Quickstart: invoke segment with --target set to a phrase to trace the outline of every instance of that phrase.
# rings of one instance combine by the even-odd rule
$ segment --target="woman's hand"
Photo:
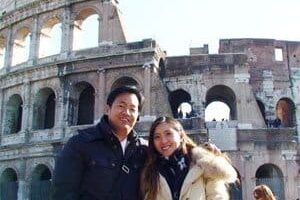
[[[218,156],[221,155],[222,155],[222,153],[220,149],[214,144],[209,142],[206,142],[203,144],[204,148]]]

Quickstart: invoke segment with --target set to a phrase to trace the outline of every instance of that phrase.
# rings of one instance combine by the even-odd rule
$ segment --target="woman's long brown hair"
[[[273,194],[270,188],[267,186],[263,184],[261,185],[256,186],[253,192],[254,195],[256,199],[263,200],[276,200],[276,199]]]
[[[173,118],[169,117],[158,117],[153,123],[150,129],[149,140],[148,155],[141,177],[141,193],[144,200],[155,200],[159,189],[159,173],[157,168],[156,167],[156,163],[160,155],[156,150],[154,144],[154,136],[155,130],[158,125],[162,123],[167,123],[180,133],[181,133],[182,142],[181,143],[182,152],[190,157],[190,153],[192,148],[196,147],[196,145],[192,140],[192,139],[188,137],[181,124],[179,121]]]

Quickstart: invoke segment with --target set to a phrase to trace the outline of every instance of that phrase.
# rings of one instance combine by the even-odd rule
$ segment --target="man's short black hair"
[[[107,98],[107,105],[109,105],[111,107],[114,101],[120,94],[127,93],[135,94],[139,102],[138,108],[139,112],[141,112],[144,101],[144,98],[142,94],[138,91],[136,87],[132,86],[122,86],[114,89],[110,92]]]

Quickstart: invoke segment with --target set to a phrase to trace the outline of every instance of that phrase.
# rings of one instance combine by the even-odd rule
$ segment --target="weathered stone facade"
[[[295,199],[300,196],[299,152],[300,96],[300,42],[279,41],[268,39],[228,39],[220,40],[219,54],[208,54],[208,47],[191,49],[191,56],[168,57],[155,41],[150,39],[131,43],[126,43],[126,34],[123,28],[117,0],[53,0],[6,0],[0,6],[0,160],[0,200],[5,195],[10,195],[11,199],[25,200],[30,199],[48,199],[40,195],[48,193],[54,166],[55,157],[67,140],[79,129],[87,127],[96,122],[104,112],[106,96],[112,88],[125,84],[137,86],[147,98],[137,128],[141,134],[146,136],[152,120],[161,115],[170,115],[181,118],[177,108],[185,101],[191,105],[192,111],[188,117],[180,119],[189,133],[199,142],[210,139],[229,154],[240,176],[241,182],[240,191],[235,193],[235,199],[252,199],[252,190],[256,183],[263,182],[271,185],[280,199]],[[98,43],[96,47],[80,49],[73,48],[78,39],[75,33],[80,32],[82,23],[91,15],[98,15]],[[205,109],[213,101],[223,101],[230,109],[230,121],[217,121],[205,122]],[[60,52],[47,56],[47,46],[42,45],[50,35],[50,30],[61,22],[61,33]],[[24,57],[26,44],[29,48],[28,55]],[[30,43],[25,42],[26,37],[30,36]],[[274,123],[277,118],[281,120],[281,124]],[[279,51],[279,57],[274,53]]]

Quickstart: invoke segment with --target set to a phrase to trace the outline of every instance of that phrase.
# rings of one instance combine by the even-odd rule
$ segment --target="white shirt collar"
[[[123,152],[123,154],[125,154],[125,150],[127,145],[127,137],[125,138],[121,141],[120,142]]]

